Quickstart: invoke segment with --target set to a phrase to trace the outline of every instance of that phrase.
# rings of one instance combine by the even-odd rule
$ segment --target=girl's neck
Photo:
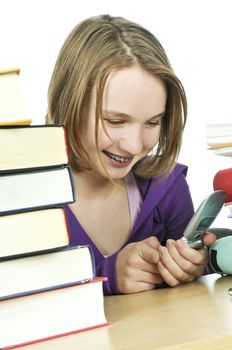
[[[77,196],[82,195],[90,197],[103,196],[108,196],[112,195],[115,191],[120,189],[124,191],[125,187],[124,179],[120,179],[115,181],[115,183],[113,183],[108,179],[95,173],[91,172],[83,172],[81,173],[73,172],[73,175],[77,193]]]

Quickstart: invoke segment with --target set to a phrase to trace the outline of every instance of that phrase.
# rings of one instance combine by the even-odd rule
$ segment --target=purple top
[[[136,181],[143,201],[140,212],[137,217],[129,237],[127,241],[122,248],[126,245],[133,242],[144,240],[152,235],[156,236],[160,243],[164,246],[169,238],[176,240],[182,237],[183,232],[187,224],[191,218],[194,212],[193,204],[186,179],[187,167],[177,163],[175,167],[169,176],[161,180],[157,177],[150,179],[143,179],[135,176]],[[65,207],[70,231],[70,245],[91,245],[95,259],[96,267],[96,275],[106,277],[109,279],[103,284],[104,294],[120,294],[117,284],[116,267],[116,260],[118,252],[105,258],[84,230],[68,206]]]

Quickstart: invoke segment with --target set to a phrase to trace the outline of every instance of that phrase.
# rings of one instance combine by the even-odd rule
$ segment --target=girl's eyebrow
[[[164,117],[165,113],[166,112],[162,112],[160,113],[155,116],[150,118],[151,119],[156,119]]]
[[[130,119],[128,118],[132,118],[132,116],[125,113],[114,111],[109,110],[105,110],[104,109],[103,114],[106,115],[114,117],[124,117]],[[162,112],[156,115],[151,117],[150,119],[149,117],[149,120],[161,118],[164,116],[165,112],[166,111]]]

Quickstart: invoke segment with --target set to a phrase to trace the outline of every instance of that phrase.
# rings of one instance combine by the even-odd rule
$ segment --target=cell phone
[[[187,242],[189,246],[196,249],[200,249],[203,245],[202,238],[204,234],[211,225],[217,216],[225,202],[226,197],[226,193],[222,190],[217,190],[208,195],[203,201],[193,216],[185,229],[183,235],[183,239]]]

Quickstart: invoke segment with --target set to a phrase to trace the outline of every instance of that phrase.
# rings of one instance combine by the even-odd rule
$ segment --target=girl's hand
[[[154,289],[156,284],[159,284],[163,282],[163,280],[157,268],[157,263],[159,259],[159,255],[158,251],[160,244],[155,237],[152,236],[142,241],[129,244],[120,251],[118,255],[116,264],[117,276],[118,287],[121,293],[134,293]]]
[[[205,248],[202,248],[198,250],[189,247],[187,243],[181,239],[176,241],[172,240],[167,241],[166,247],[160,246],[159,251],[160,256],[160,260],[157,264],[158,271],[166,283],[170,286],[176,286],[181,283],[193,281],[196,277],[201,276],[208,261],[207,252]],[[207,233],[203,239],[205,245],[209,245],[213,243],[216,238],[214,234]]]

